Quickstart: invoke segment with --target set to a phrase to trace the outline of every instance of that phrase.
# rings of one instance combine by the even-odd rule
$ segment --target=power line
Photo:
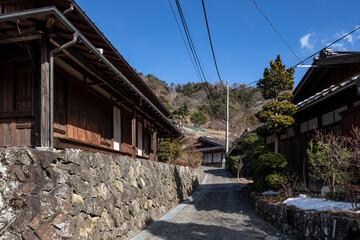
[[[255,6],[258,10],[265,18],[270,25],[275,31],[280,38],[285,44],[288,48],[299,61],[302,61],[299,58],[292,49],[282,36],[279,32],[271,22],[269,19],[265,14],[259,7],[255,1],[256,0],[252,0],[252,2],[253,2]]]
[[[220,78],[220,74],[219,72],[217,63],[213,47],[210,31],[208,22],[207,17],[204,1],[205,0],[202,0],[202,4],[204,13],[205,20],[206,22],[207,30],[209,39],[211,48],[214,61],[218,77],[222,85],[223,87],[224,85],[224,84],[221,77]]]
[[[350,32],[346,34],[340,38],[329,44],[320,50],[316,52],[308,57],[301,61],[302,60],[299,60],[300,62],[292,67],[293,68],[297,67],[297,66],[302,64],[306,61],[313,57],[317,54],[321,52],[323,50],[328,48],[338,42],[342,40],[348,36],[352,34],[360,29],[360,27],[357,27],[357,28]]]
[[[195,62],[199,68],[202,76],[205,82],[205,87],[207,87],[209,91],[211,99],[214,99],[211,89],[209,89],[209,84],[204,73],[203,68],[201,64],[196,50],[193,42],[191,36],[189,29],[188,29],[186,21],[182,11],[181,6],[178,0],[175,0],[179,14],[181,20],[185,33],[191,51],[194,58]],[[208,92],[207,95],[209,98]]]
[[[173,8],[170,0],[168,0],[170,6],[174,17],[178,28],[180,32],[182,39],[186,48],[188,54],[190,58],[195,71],[197,74],[200,81],[202,82],[201,76],[197,65],[195,65],[193,58],[193,56],[191,56],[190,52],[182,31],[181,32],[181,28],[176,16],[175,12]]]
[[[192,40],[186,21],[181,8],[180,4],[178,0],[175,0],[180,17],[185,33],[186,37],[192,53],[197,64],[199,68],[203,78],[206,82],[206,78],[198,57],[197,53]]]

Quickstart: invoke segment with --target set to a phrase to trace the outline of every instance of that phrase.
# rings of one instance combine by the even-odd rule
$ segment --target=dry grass
[[[189,166],[195,168],[200,166],[203,158],[203,154],[197,151],[195,147],[188,147],[180,156],[178,160],[176,160],[176,164],[182,165],[185,166]]]

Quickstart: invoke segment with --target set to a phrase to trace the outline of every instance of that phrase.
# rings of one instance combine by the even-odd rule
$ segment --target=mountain
[[[172,120],[188,135],[192,135],[197,138],[200,135],[207,135],[219,138],[224,138],[225,134],[226,102],[226,94],[225,87],[218,83],[213,84],[207,83],[199,83],[189,82],[185,84],[169,84],[162,80],[151,74],[145,75],[139,73],[144,82],[151,88],[163,103],[167,106],[174,116]],[[241,135],[246,128],[253,128],[259,124],[254,114],[259,111],[262,107],[264,100],[259,89],[241,84],[235,83],[230,88],[229,118],[230,138],[233,139]]]

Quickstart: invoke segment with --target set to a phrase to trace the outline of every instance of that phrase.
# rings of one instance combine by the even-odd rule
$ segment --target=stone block
[[[42,205],[48,207],[51,212],[57,212],[58,210],[58,202],[57,198],[50,194],[46,193],[41,193],[39,196],[39,198],[42,203]]]
[[[116,179],[119,180],[120,180],[122,176],[121,175],[121,171],[119,167],[118,166],[114,168],[114,174]]]
[[[56,162],[57,158],[58,158],[58,154],[50,151],[42,151],[34,150],[33,152],[38,161],[40,161],[41,166],[45,169],[51,166],[52,163]]]
[[[72,186],[74,188],[75,192],[76,193],[84,197],[89,196],[89,184],[87,183],[79,177],[75,175],[71,175],[69,181],[70,186]]]
[[[31,211],[30,210],[27,210],[23,211],[18,214],[14,223],[12,226],[13,226],[15,232],[20,233],[24,232],[27,228],[31,219],[32,215]]]
[[[105,183],[101,183],[97,186],[96,190],[97,188],[98,194],[104,199],[106,199],[111,196],[109,195],[111,194],[109,189],[108,188]]]
[[[52,224],[55,228],[56,233],[62,238],[67,237],[69,238],[73,236],[74,228],[74,227],[68,216],[62,213],[58,213],[51,222],[51,226]]]
[[[100,216],[102,215],[105,205],[104,201],[99,197],[98,198],[94,198],[94,208],[93,215]]]
[[[129,213],[134,217],[139,213],[141,209],[140,210],[140,205],[137,200],[135,200],[130,204],[129,209]]]
[[[118,180],[117,181],[116,180],[114,184],[117,189],[122,193],[124,192],[124,187],[122,182]]]
[[[115,225],[118,229],[120,227],[125,220],[124,216],[123,215],[123,214],[119,208],[114,208],[112,212],[111,213],[112,218],[114,219]]]
[[[80,150],[74,149],[67,149],[63,150],[61,159],[63,163],[74,163],[80,166],[80,161],[81,161],[79,156],[80,152]]]
[[[36,230],[40,225],[41,219],[41,215],[39,214],[35,216],[34,216],[31,221],[30,220],[29,226],[31,229]]]
[[[20,165],[15,165],[11,166],[11,172],[14,173],[20,182],[24,182],[26,179],[22,169],[22,166]]]
[[[79,195],[74,193],[72,194],[72,198],[73,210],[72,215],[78,215],[81,211],[85,212],[86,211],[86,207],[84,201],[84,199]]]
[[[33,214],[34,217],[37,213],[41,212],[40,211],[40,207],[41,203],[38,197],[34,196],[30,196],[25,203],[26,203],[26,204],[29,208]]]
[[[86,213],[89,215],[93,213],[94,211],[94,198],[86,198],[85,201]]]
[[[110,215],[107,211],[108,210],[104,209],[101,217],[104,221],[109,229],[111,230],[115,230],[115,223],[111,216]]]
[[[66,184],[62,184],[58,186],[54,189],[53,194],[55,195],[53,196],[59,197],[63,199],[69,199],[71,195],[72,192],[70,187]]]
[[[21,235],[13,232],[6,232],[1,236],[1,240],[22,240],[22,237],[20,236]]]
[[[29,149],[19,149],[17,153],[18,159],[21,164],[29,166],[27,165],[30,165],[32,163],[32,159],[29,157],[33,154],[31,153],[32,154],[27,153],[31,150]]]
[[[28,229],[28,230],[22,233],[22,238],[25,240],[37,240],[39,239],[36,235],[32,230]]]
[[[34,182],[27,182],[20,184],[19,187],[20,192],[25,195],[30,195],[33,190],[35,189],[36,185]]]
[[[71,214],[73,210],[72,203],[68,202],[70,201],[60,199],[59,202],[59,210],[65,213],[66,214]]]
[[[59,240],[61,239],[57,233],[56,232],[51,225],[46,223],[46,224],[41,225],[37,230],[36,228],[36,233],[39,237],[42,240]]]
[[[110,197],[105,200],[104,199],[105,207],[109,213],[113,211],[115,204],[115,199],[113,195],[110,196]]]
[[[5,155],[4,153],[6,163],[11,166],[11,165],[15,164],[18,160],[18,158],[16,154],[16,150],[12,148],[7,148],[5,151]]]
[[[44,183],[45,179],[44,172],[41,167],[42,166],[36,165],[30,165],[29,170],[31,180],[38,186],[42,186]]]

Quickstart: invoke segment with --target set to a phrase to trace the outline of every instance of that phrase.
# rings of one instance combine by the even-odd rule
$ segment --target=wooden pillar
[[[136,132],[137,134],[136,127],[137,123],[136,122],[136,108],[134,104],[133,109],[133,115],[131,124],[132,132],[132,158],[135,159],[136,157]]]
[[[157,129],[155,125],[154,127],[154,132],[152,134],[153,151],[153,159],[154,161],[158,161],[157,143]]]
[[[40,143],[41,147],[49,147],[49,140],[50,136],[49,131],[50,126],[49,119],[49,94],[50,90],[49,89],[50,75],[49,68],[50,54],[49,43],[50,41],[48,35],[43,35],[41,41],[41,71],[40,94],[40,130],[39,128],[40,134]]]
[[[170,162],[173,162],[173,139],[171,135],[170,140]]]

